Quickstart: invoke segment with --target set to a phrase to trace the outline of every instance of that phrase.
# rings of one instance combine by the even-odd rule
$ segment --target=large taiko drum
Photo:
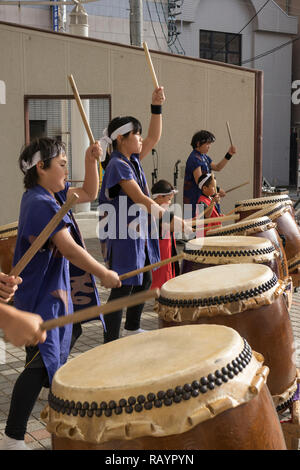
[[[263,264],[269,266],[280,279],[281,265],[279,253],[271,241],[265,238],[246,236],[215,236],[211,237],[196,238],[187,242],[183,250],[184,256],[181,269],[181,274],[199,269],[226,264],[255,263]]]
[[[187,273],[167,281],[161,288],[160,294],[155,307],[159,315],[159,327],[178,326],[189,324],[216,324],[228,326],[238,331],[240,335],[246,338],[250,345],[264,356],[266,364],[270,369],[268,384],[276,406],[281,408],[292,399],[297,387],[297,374],[295,362],[295,348],[292,327],[289,315],[284,282],[278,279],[273,271],[267,266],[260,264],[248,264],[233,264],[210,267]]]
[[[224,236],[248,236],[259,237],[270,240],[279,253],[279,266],[278,264],[279,273],[278,277],[284,281],[288,275],[288,266],[285,251],[280,237],[277,231],[275,223],[267,216],[257,218],[238,222],[237,223],[210,230],[206,235],[207,237]]]
[[[240,220],[241,220],[247,217],[249,218],[258,211],[266,208],[271,205],[280,204],[288,208],[289,212],[294,216],[293,204],[291,200],[288,195],[268,195],[270,196],[237,201],[234,206],[237,208],[236,213],[240,215]]]
[[[218,325],[188,325],[181,328],[166,328],[124,338],[95,348],[73,359],[57,371],[54,377],[49,398],[48,410],[43,411],[42,415],[52,436],[53,450],[66,450],[172,450],[200,449],[207,450],[264,450],[287,449],[272,398],[266,384],[268,369],[263,363],[263,357],[251,349],[248,343],[233,329]]]
[[[12,268],[13,258],[16,244],[17,236],[17,226],[10,229],[6,229],[0,230],[0,270],[3,272],[8,274]]]
[[[276,225],[276,229],[283,240],[284,249],[286,254],[286,257],[288,261],[293,258],[300,254],[300,229],[295,219],[290,213],[289,206],[278,203],[260,210],[251,216],[252,220],[258,218],[266,216],[270,218]]]

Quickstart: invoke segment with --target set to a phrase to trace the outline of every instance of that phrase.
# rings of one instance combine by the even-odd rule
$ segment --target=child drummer
[[[172,185],[172,184],[165,180],[160,180],[154,184],[151,190],[152,198],[157,204],[166,209],[170,206],[174,196],[178,192]],[[170,224],[166,230],[162,223],[162,220],[159,221],[159,237],[160,259],[164,260],[177,255],[176,246],[176,242],[174,232],[170,230]],[[160,288],[165,282],[179,274],[179,262],[170,263],[159,268],[153,271],[152,276],[152,283],[151,288]]]
[[[219,208],[220,196],[219,192],[216,192],[216,184],[215,179],[213,174],[209,173],[200,176],[198,184],[201,194],[197,202],[198,206],[200,203],[204,208],[204,218],[208,219],[211,218],[216,218],[222,215]],[[204,231],[204,236],[207,231],[211,229],[221,225],[221,223],[216,222],[209,224],[205,224]]]
[[[22,272],[22,282],[15,293],[15,305],[17,309],[38,314],[45,320],[70,314],[75,310],[100,303],[94,277],[97,276],[105,287],[119,287],[121,283],[117,274],[97,262],[85,249],[77,226],[70,210],[53,232],[47,241]],[[14,260],[14,265],[18,262],[47,224],[60,209],[68,197],[75,192],[79,197],[77,203],[90,202],[96,198],[99,185],[97,160],[103,155],[99,143],[95,143],[87,149],[85,157],[85,176],[82,188],[71,188],[66,180],[68,172],[64,145],[60,142],[46,137],[35,140],[24,149],[19,158],[20,167],[24,175],[24,185],[26,190],[22,198],[18,227],[18,232]],[[75,328],[71,324],[48,331],[45,343],[26,347],[26,363],[25,368],[18,378],[14,386],[4,438],[1,442],[1,448],[9,450],[27,450],[24,440],[28,420],[36,400],[43,386],[50,386],[55,373],[66,361],[73,343],[81,332],[80,326]]]

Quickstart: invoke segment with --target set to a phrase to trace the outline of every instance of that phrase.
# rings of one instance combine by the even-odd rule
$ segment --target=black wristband
[[[228,160],[230,160],[231,159],[233,155],[232,155],[227,152],[224,158]]]
[[[162,106],[160,105],[155,105],[151,104],[151,113],[154,114],[162,114]]]

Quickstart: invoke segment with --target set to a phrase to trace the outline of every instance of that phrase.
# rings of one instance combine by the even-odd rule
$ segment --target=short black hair
[[[24,170],[24,163],[31,164],[34,154],[39,151],[41,155],[41,158],[44,163],[44,169],[50,168],[52,158],[57,156],[61,154],[65,154],[65,144],[57,140],[51,138],[45,137],[36,138],[31,141],[30,144],[24,147],[23,148],[19,157],[19,166],[24,175],[24,185],[26,189],[34,188],[38,183],[38,175],[36,165],[28,170]]]
[[[194,134],[191,141],[191,145],[194,150],[196,148],[198,143],[201,145],[205,143],[212,143],[216,141],[215,137],[211,132],[204,130],[200,130]]]
[[[165,180],[161,179],[155,183],[151,189],[151,194],[166,193],[166,194],[169,193],[174,190],[174,188],[172,184]]]

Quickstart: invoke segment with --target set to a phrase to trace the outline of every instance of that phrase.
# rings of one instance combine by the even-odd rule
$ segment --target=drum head
[[[252,264],[246,263],[244,264],[233,264],[216,266],[190,272],[181,275],[167,281],[161,288],[160,297],[172,299],[198,299],[219,298],[224,295],[249,292],[253,289],[257,289],[262,286],[274,284],[273,289],[277,281],[276,276],[270,268],[261,264]]]
[[[240,211],[258,210],[266,207],[267,206],[279,203],[281,204],[288,205],[292,205],[292,202],[288,195],[276,195],[270,196],[272,195],[265,197],[242,200],[236,202],[235,207],[240,207],[239,208],[239,212]]]
[[[249,221],[254,219],[263,217],[267,217],[273,221],[274,221],[284,213],[288,211],[289,211],[289,207],[287,204],[279,203],[275,203],[277,204],[268,205],[268,206],[256,211],[247,217],[242,220],[247,221]]]
[[[131,439],[149,435],[158,437],[182,433],[226,410],[247,402],[255,396],[251,386],[261,368],[263,358],[255,353],[234,329],[217,325],[188,325],[184,326],[156,330],[124,338],[95,348],[70,361],[57,371],[53,380],[49,401],[48,430],[59,436],[99,443],[115,439]]]
[[[267,239],[257,237],[243,236],[216,236],[208,238],[209,237],[196,238],[186,243],[184,251],[186,252],[193,251],[198,251],[211,250],[211,252],[217,252],[221,253],[226,251],[230,251],[243,250],[249,251],[266,250],[273,247],[272,243]]]
[[[237,223],[209,230],[205,235],[209,237],[214,236],[228,236],[235,235],[239,236],[242,235],[246,236],[251,233],[254,233],[258,231],[263,231],[275,226],[272,221],[269,217],[264,216],[259,218],[254,217],[250,220],[243,219],[242,221]]]

